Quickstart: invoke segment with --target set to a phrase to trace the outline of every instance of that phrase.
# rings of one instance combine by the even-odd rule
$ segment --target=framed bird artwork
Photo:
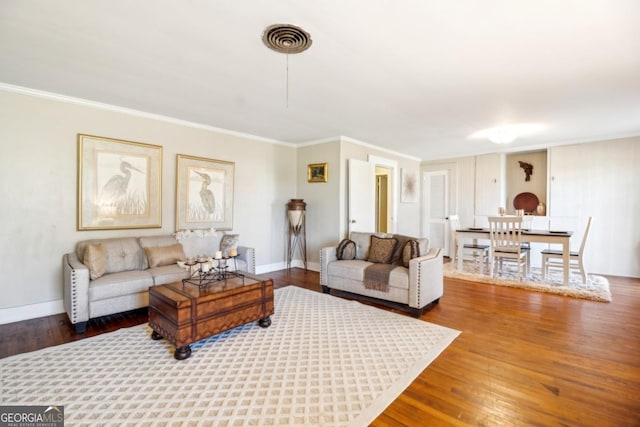
[[[83,134],[78,134],[78,230],[145,228],[158,228],[162,226],[161,215],[161,184],[162,146]]]
[[[235,163],[231,162],[179,154],[177,158],[176,209],[176,231],[202,229],[231,230],[233,222],[233,198]]]

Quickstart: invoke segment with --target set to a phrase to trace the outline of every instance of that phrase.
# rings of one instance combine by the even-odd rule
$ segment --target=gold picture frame
[[[162,146],[83,134],[78,134],[78,139],[77,230],[129,229],[142,228],[160,228],[162,224],[161,182],[162,158]]]
[[[322,182],[326,183],[328,180],[328,163],[317,163],[315,164],[308,164],[308,182],[313,183],[322,183]]]
[[[176,211],[176,231],[202,229],[231,230],[233,225],[234,183],[235,163],[231,162],[179,154],[177,158]]]

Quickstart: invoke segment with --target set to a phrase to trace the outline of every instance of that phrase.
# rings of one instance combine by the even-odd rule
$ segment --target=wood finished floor
[[[463,331],[461,335],[374,421],[373,426],[475,425],[479,426],[640,426],[640,283],[640,279],[609,277],[614,302],[602,303],[510,288],[446,279],[444,295],[439,305],[424,314],[420,319]],[[77,336],[64,313],[0,326],[0,358],[84,338],[146,322],[147,310],[143,309],[92,320],[86,334]],[[277,287],[296,285],[320,292],[318,273],[299,269],[269,273]]]

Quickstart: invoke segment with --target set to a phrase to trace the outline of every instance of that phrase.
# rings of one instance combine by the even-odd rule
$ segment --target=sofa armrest
[[[422,308],[428,304],[438,300],[443,294],[443,257],[442,250],[438,248],[433,248],[428,251],[426,255],[410,260],[409,267],[409,306],[415,308]]]
[[[337,246],[332,246],[328,247],[324,247],[320,249],[320,284],[323,286],[328,286],[327,273],[328,263],[337,260],[337,254],[336,252]]]
[[[89,321],[89,283],[90,279],[89,270],[85,265],[81,263],[75,253],[63,254],[63,283],[64,307],[72,324],[77,324],[83,322]]]
[[[246,262],[247,268],[247,273],[255,274],[255,249],[250,247],[242,246],[237,247],[238,254],[238,258]]]

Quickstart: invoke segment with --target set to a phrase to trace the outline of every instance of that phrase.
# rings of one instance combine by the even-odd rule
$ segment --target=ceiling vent
[[[311,46],[312,42],[310,34],[298,27],[287,24],[275,24],[266,28],[263,34],[262,39],[265,45],[272,50],[280,53],[291,54],[295,54],[303,52]]]

